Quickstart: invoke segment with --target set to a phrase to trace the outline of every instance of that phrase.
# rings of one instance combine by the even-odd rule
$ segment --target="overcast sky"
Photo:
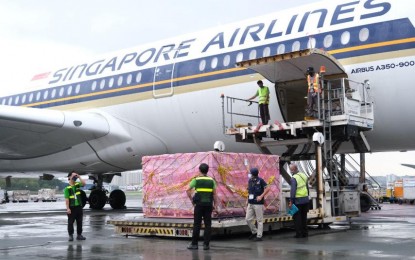
[[[157,0],[149,1],[127,0],[114,1],[104,0],[75,0],[67,1],[45,0],[30,1],[24,0],[0,0],[0,96],[6,95],[24,87],[35,74],[49,71],[54,68],[85,60],[91,57],[125,48],[129,48],[139,45],[226,24],[314,2],[310,0],[293,0],[289,1],[273,0],[208,0],[204,1],[186,0]],[[415,151],[404,153],[382,153],[367,155],[366,160],[366,170],[373,175],[383,175],[393,173],[400,175],[415,175],[415,169],[400,166],[401,163],[415,164]]]

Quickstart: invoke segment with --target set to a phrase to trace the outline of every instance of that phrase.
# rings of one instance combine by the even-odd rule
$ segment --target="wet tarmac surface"
[[[107,224],[109,219],[131,218],[136,217],[140,214],[138,204],[127,201],[128,210],[113,211],[107,204],[103,211],[93,211],[86,208],[84,212],[84,235],[88,240],[69,242],[66,230],[67,217],[65,213],[63,201],[53,202],[10,204],[0,205],[0,259],[161,259],[224,259],[228,260],[241,259],[415,259],[415,205],[384,204],[382,210],[372,210],[357,218],[352,219],[351,225],[344,223],[339,223],[328,230],[311,228],[309,238],[293,239],[294,232],[290,230],[282,230],[272,233],[265,233],[263,242],[250,242],[247,238],[249,234],[230,237],[217,237],[212,239],[210,251],[203,251],[200,243],[199,250],[191,251],[186,249],[189,239],[175,239],[151,237],[125,237],[114,233],[114,226]]]

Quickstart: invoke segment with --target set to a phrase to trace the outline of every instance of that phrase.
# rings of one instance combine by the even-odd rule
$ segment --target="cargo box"
[[[415,198],[415,178],[413,177],[404,177],[403,180],[403,195],[404,199],[410,200],[414,200]]]
[[[403,181],[401,180],[397,180],[396,182],[395,180],[394,189],[394,197],[398,199],[402,199],[403,197]]]
[[[255,167],[259,169],[259,177],[263,178],[270,186],[270,190],[265,199],[265,214],[277,214],[280,207],[280,184],[279,157],[275,155],[269,155],[246,153],[231,153],[215,152],[169,154],[154,156],[145,156],[142,161],[143,177],[143,210],[145,217],[193,218],[193,206],[186,193],[189,186],[190,181],[199,174],[198,168],[201,163],[206,163],[210,166],[208,176],[212,177],[216,182],[217,186],[217,195],[220,202],[218,214],[214,213],[213,217],[236,217],[245,216],[246,205],[248,194],[247,190],[249,169]]]

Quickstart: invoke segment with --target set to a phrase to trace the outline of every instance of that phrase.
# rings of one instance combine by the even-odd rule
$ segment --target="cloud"
[[[116,31],[120,28],[124,27],[128,20],[126,17],[112,13],[108,12],[104,12],[93,16],[91,19],[90,24],[90,29],[92,34],[108,34],[108,32],[111,32]]]
[[[406,175],[415,175],[415,170],[401,165],[401,163],[415,164],[415,151],[411,151],[409,152],[381,152],[369,154],[365,154],[366,164],[366,170],[370,175],[375,176],[382,176],[390,174],[393,174],[401,176]],[[360,154],[353,154],[352,156],[357,162],[361,161],[359,160]]]
[[[45,10],[40,9],[34,10],[29,7],[25,5],[19,5],[12,2],[7,3],[2,3],[0,10],[0,24],[3,26],[0,26],[0,36],[8,38],[18,37],[30,34],[34,36],[43,32],[47,32],[51,27],[52,23],[53,25],[51,14]]]
[[[0,56],[3,62],[0,62],[0,70],[2,75],[0,89],[0,95],[2,96],[17,92],[22,89],[30,87],[30,81],[33,76],[40,73],[47,72],[81,61],[85,60],[94,54],[91,51],[78,46],[74,46],[47,41],[24,40],[24,38],[16,39],[5,39],[0,37]]]

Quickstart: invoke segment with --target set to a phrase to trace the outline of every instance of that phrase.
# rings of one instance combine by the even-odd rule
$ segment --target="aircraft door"
[[[174,49],[174,45],[170,45],[168,46],[164,46],[160,49],[166,50],[160,53],[160,57],[162,57],[167,61],[172,61],[172,63],[165,65],[155,67],[153,82],[153,97],[156,98],[168,97],[174,95],[174,80],[177,75],[176,59],[181,47],[181,45]]]
[[[174,81],[173,83],[175,68],[175,63],[171,64],[156,67],[154,72],[153,83],[153,97],[155,98],[159,98],[171,96],[174,94]]]

